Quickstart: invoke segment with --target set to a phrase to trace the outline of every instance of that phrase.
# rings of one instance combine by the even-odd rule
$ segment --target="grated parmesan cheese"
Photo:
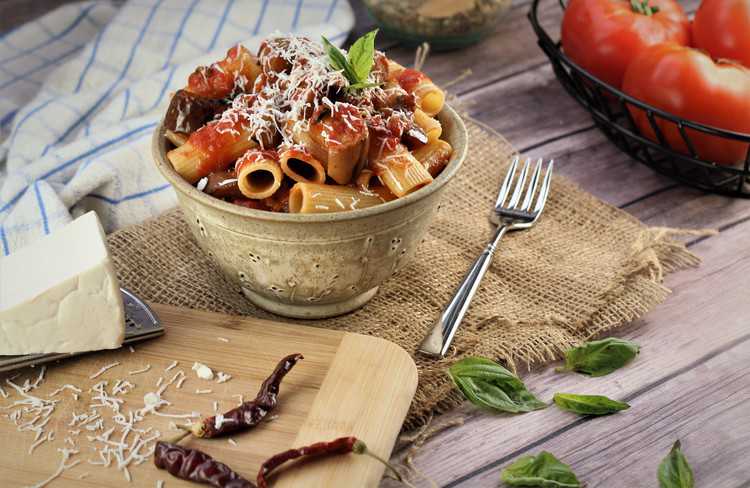
[[[211,380],[214,378],[214,374],[212,370],[207,366],[201,363],[195,362],[192,367],[192,370],[195,371],[197,376],[202,379],[207,380]]]
[[[98,377],[107,371],[121,364],[119,363],[121,362],[115,362],[108,365],[104,366],[98,371],[89,377],[90,379],[94,379]]]
[[[144,397],[144,404],[148,407],[152,407],[158,404],[161,400],[160,395],[157,395],[159,394],[152,392],[148,392]]]
[[[151,369],[151,364],[147,364],[147,365],[140,369],[129,371],[129,375],[135,375],[147,372]]]
[[[219,414],[215,416],[215,422],[214,420],[215,427],[217,430],[221,428],[222,427],[224,423],[233,423],[234,421],[235,420],[229,418],[225,418],[223,414]]]
[[[228,381],[232,378],[232,376],[226,373],[222,372],[218,372],[217,377],[217,383],[224,383]]]
[[[73,449],[62,448],[57,451],[62,453],[62,458],[60,463],[56,471],[48,478],[31,486],[30,488],[41,488],[45,486],[55,479],[59,477],[63,472],[79,464],[81,460],[77,460],[69,464],[66,464],[72,455],[76,454],[80,451]]]
[[[196,183],[196,187],[200,192],[204,191],[208,183],[208,179],[207,177],[203,177]]]
[[[51,393],[48,395],[51,397],[55,396],[67,389],[71,390],[76,393],[81,393],[82,391],[81,389],[71,384],[65,384],[55,390]]]

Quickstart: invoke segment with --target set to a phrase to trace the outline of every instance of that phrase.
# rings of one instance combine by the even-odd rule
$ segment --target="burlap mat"
[[[664,273],[698,263],[698,258],[673,239],[674,231],[644,227],[638,220],[583,191],[563,177],[556,176],[546,211],[534,229],[506,235],[454,342],[455,348],[447,358],[438,361],[415,356],[420,375],[418,389],[404,428],[418,427],[431,415],[456,407],[461,401],[446,372],[449,365],[466,355],[481,355],[500,360],[512,368],[554,360],[569,346],[634,320],[665,299],[670,291],[661,284]],[[361,310],[338,318],[300,323],[380,336],[413,353],[475,257],[483,248],[491,230],[487,217],[506,165],[514,150],[506,140],[469,121],[470,156],[445,195],[445,204],[413,262],[381,287],[376,297]],[[144,299],[179,306],[266,318],[278,318],[251,305],[225,281],[206,255],[198,248],[176,209],[154,220],[113,233],[108,239],[122,284]]]

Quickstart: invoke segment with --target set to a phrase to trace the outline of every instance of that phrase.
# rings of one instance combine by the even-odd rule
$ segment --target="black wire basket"
[[[680,118],[634,99],[593,76],[568,58],[563,52],[559,41],[555,43],[541,25],[538,16],[539,0],[534,0],[528,17],[538,38],[538,44],[550,60],[557,78],[568,93],[584,108],[590,113],[596,125],[615,145],[630,156],[655,170],[680,182],[703,190],[735,197],[750,198],[750,144],[747,150],[744,163],[731,166],[717,164],[700,158],[689,133],[699,133],[719,138],[728,143],[750,143],[750,135],[718,129]],[[656,141],[649,139],[638,128],[629,108],[637,108],[643,110],[656,137]],[[683,148],[672,148],[659,125],[669,122],[675,125],[684,144]],[[564,0],[559,0],[560,8],[565,9]]]

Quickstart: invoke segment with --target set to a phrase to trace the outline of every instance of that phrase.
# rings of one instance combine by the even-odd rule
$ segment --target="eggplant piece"
[[[239,188],[236,175],[233,170],[210,173],[207,177],[206,185],[203,191],[217,198],[226,198],[231,199],[244,197]]]
[[[213,99],[201,97],[184,90],[178,90],[172,98],[164,120],[165,128],[174,132],[179,133],[190,134],[198,129],[224,111],[228,105],[223,99]]]

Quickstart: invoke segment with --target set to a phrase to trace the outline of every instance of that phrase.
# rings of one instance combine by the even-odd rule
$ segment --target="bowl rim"
[[[418,201],[437,191],[455,176],[465,159],[468,149],[468,132],[460,115],[446,103],[437,118],[450,120],[452,130],[459,132],[458,137],[459,147],[454,147],[452,156],[445,168],[431,183],[408,195],[373,207],[337,212],[313,214],[285,213],[253,209],[230,203],[206,194],[184,180],[174,169],[166,156],[166,141],[164,135],[165,130],[162,119],[155,129],[152,136],[152,153],[155,164],[160,172],[173,188],[198,203],[239,216],[268,221],[293,223],[303,223],[345,221],[365,218],[390,212]]]

